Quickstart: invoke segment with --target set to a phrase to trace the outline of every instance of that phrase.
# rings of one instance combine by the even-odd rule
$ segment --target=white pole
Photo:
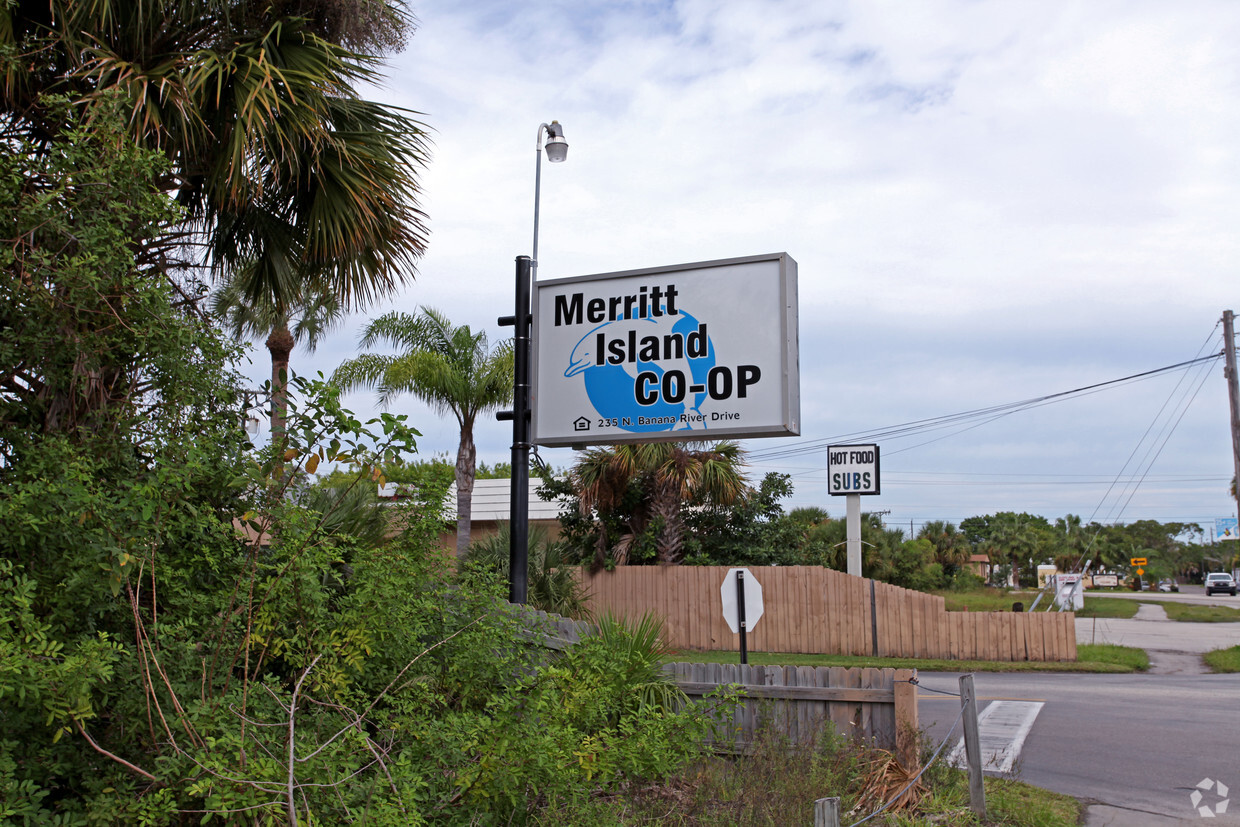
[[[847,573],[858,577],[862,575],[862,559],[860,529],[861,525],[861,517],[860,494],[846,494],[846,501]]]

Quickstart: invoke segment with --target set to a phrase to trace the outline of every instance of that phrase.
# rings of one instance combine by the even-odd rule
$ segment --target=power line
[[[1090,522],[1092,522],[1102,508],[1114,487],[1120,480],[1152,430],[1167,409],[1168,405],[1184,385],[1188,374],[1186,369],[1185,375],[1181,376],[1163,404],[1141,437],[1116,476],[1116,480],[1108,490],[1091,515]],[[1161,452],[1175,427],[1181,421],[1189,406],[1196,397],[1208,376],[1208,366],[1203,366],[1200,370],[1200,378],[1192,396],[1185,401],[1179,417],[1175,417],[1173,425],[1170,416],[1163,426],[1163,431],[1165,435],[1154,456],[1150,458],[1150,453],[1155,442],[1151,442],[1146,451],[1146,457],[1149,457],[1149,462],[1145,468],[1145,475],[1152,468],[1153,462]],[[1131,492],[1118,512],[1114,515],[1117,520],[1140,486],[1139,479],[1132,487]],[[1198,351],[1199,354],[1208,348],[1211,341],[1217,333],[1219,325],[1217,323]],[[1204,357],[1200,356],[1193,361],[1204,361],[1221,357],[1223,353],[1216,353]],[[1121,492],[1116,504],[1123,498],[1123,493]],[[1137,467],[1141,467],[1139,462]],[[1111,512],[1107,512],[1109,517]]]
[[[752,451],[749,456],[751,462],[784,459],[825,450],[829,445],[852,440],[876,440],[884,438],[900,438],[947,428],[968,423],[967,427],[960,428],[934,441],[977,427],[1019,411],[1065,400],[1074,396],[1091,394],[1115,386],[1148,379],[1166,373],[1221,359],[1222,353],[1216,353],[1155,369],[1066,391],[1014,402],[947,415],[918,420],[869,431],[859,431],[793,445]]]

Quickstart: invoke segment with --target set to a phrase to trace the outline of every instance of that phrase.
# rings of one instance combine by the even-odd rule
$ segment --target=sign
[[[1240,539],[1240,533],[1237,529],[1238,519],[1234,518],[1216,518],[1215,523],[1215,534],[1217,540],[1235,540]]]
[[[1133,566],[1143,566],[1147,565],[1147,558],[1139,557],[1135,557],[1130,559],[1130,564]]]
[[[746,629],[752,631],[764,612],[762,593],[762,588],[760,584],[747,568],[729,570],[720,588],[724,618],[733,633],[740,632],[737,597],[737,571],[744,572],[744,581]]]
[[[800,430],[797,265],[785,252],[765,255],[536,282],[531,400],[533,441],[540,445],[559,446],[799,435]]]
[[[879,456],[879,446],[874,444],[827,446],[827,470],[828,494],[835,496],[850,494],[876,495],[880,493]]]
[[[1055,586],[1055,603],[1063,608],[1077,612],[1083,608],[1082,575],[1077,573],[1075,574],[1059,574],[1054,576]]]
[[[1095,574],[1092,578],[1093,587],[1098,588],[1117,588],[1119,585],[1119,579],[1118,575],[1108,574]]]

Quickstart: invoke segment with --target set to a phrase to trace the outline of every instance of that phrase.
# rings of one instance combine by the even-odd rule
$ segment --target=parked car
[[[1206,576],[1205,583],[1205,587],[1206,595],[1209,596],[1216,592],[1225,592],[1234,597],[1237,593],[1237,589],[1236,582],[1229,573],[1210,573]]]
[[[1158,592],[1179,592],[1179,589],[1177,581],[1172,579],[1165,579],[1158,582]]]

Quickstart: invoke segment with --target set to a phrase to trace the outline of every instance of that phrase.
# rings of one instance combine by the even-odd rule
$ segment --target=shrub
[[[566,542],[550,539],[545,528],[541,526],[531,526],[529,530],[527,565],[527,602],[534,608],[551,613],[582,619],[586,614],[587,593],[576,575],[579,567],[566,562]],[[510,556],[510,532],[508,524],[503,523],[496,534],[472,542],[465,557],[465,565],[479,567],[493,572],[507,582],[509,576]]]

